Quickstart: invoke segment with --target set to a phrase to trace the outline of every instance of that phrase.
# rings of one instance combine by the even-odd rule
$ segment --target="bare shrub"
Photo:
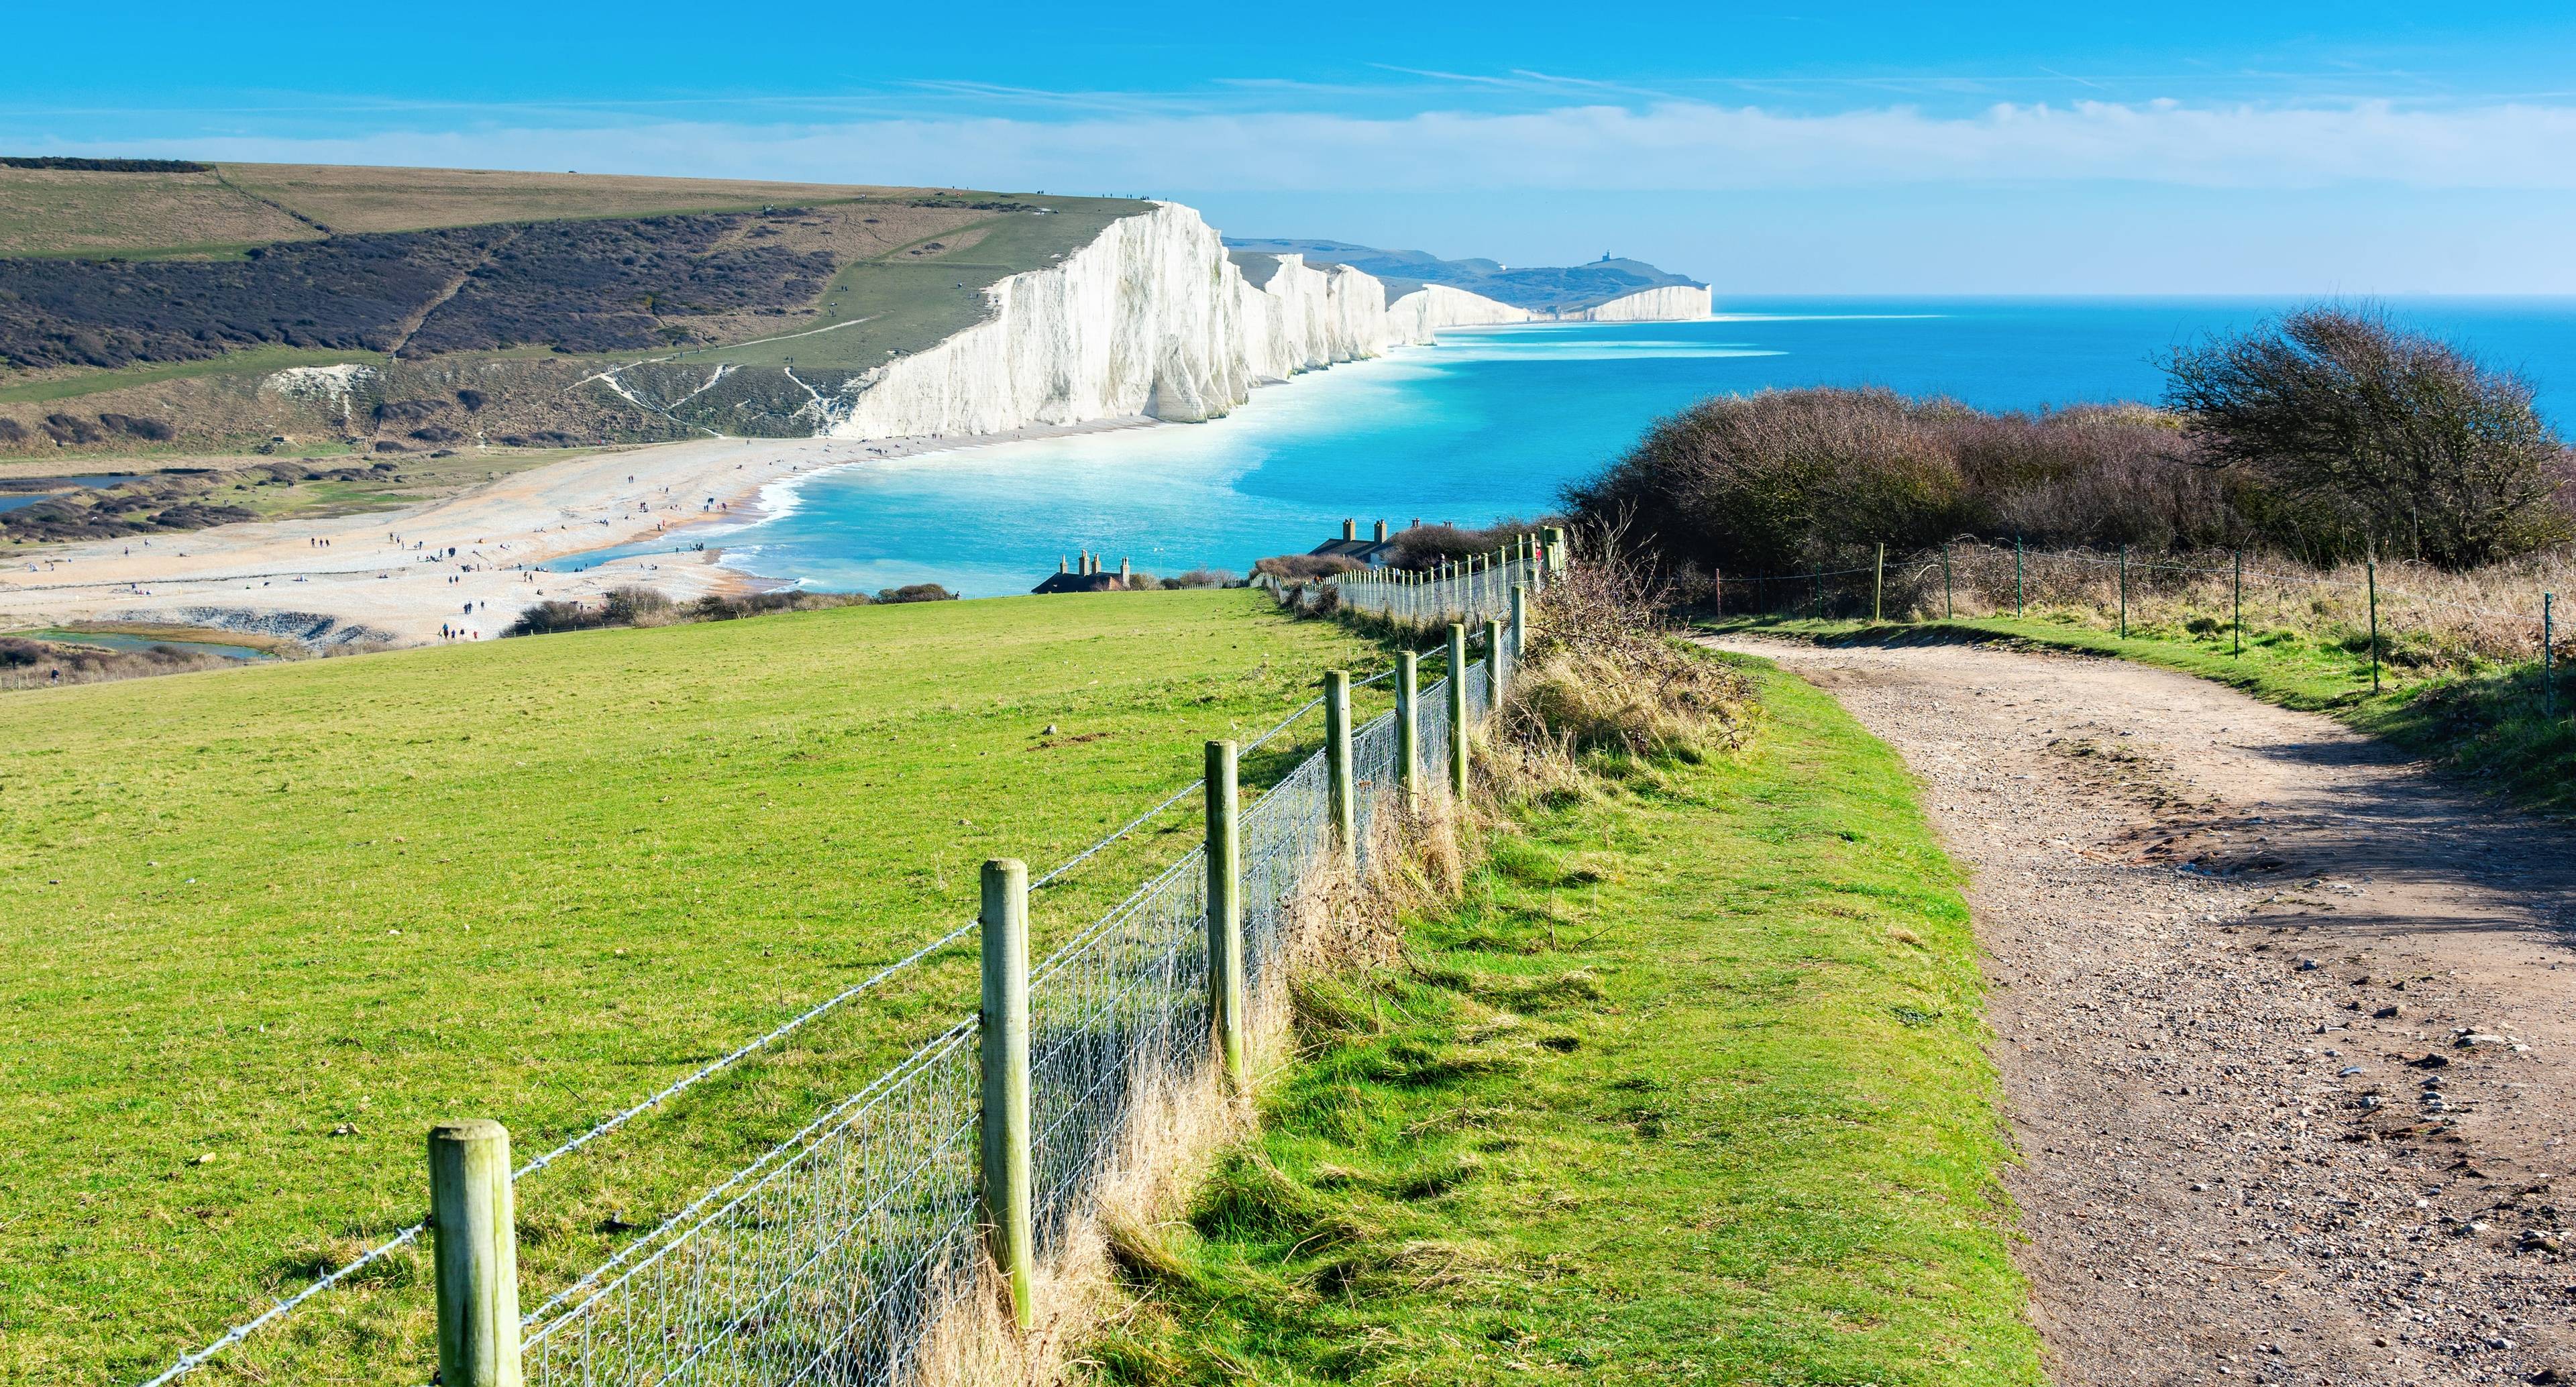
[[[1286,554],[1263,558],[1255,563],[1252,571],[1257,575],[1267,575],[1287,581],[1305,581],[1330,577],[1338,574],[1365,570],[1369,565],[1343,555],[1321,554]]]
[[[1232,587],[1242,581],[1229,570],[1199,567],[1161,581],[1166,589],[1206,589]]]
[[[1751,688],[1740,674],[1679,641],[1671,626],[1672,589],[1647,567],[1623,556],[1616,532],[1587,536],[1585,559],[1543,588],[1531,606],[1532,634],[1506,700],[1505,726],[1516,740],[1532,746],[1697,758],[1734,747],[1750,729]]]
[[[1637,446],[1599,475],[1569,488],[1566,499],[1578,520],[1595,528],[1627,523],[1640,557],[1668,571],[1774,574],[1833,565],[1880,542],[1908,550],[1954,534],[2021,535],[2042,543],[2223,543],[2239,529],[2220,480],[2203,467],[2177,419],[2135,405],[1991,414],[1945,400],[1912,400],[1883,389],[1799,389],[1713,399],[1659,421]]]
[[[2315,305],[2244,333],[2175,351],[2168,364],[2168,404],[2189,417],[2191,432],[2215,460],[2240,467],[2248,484],[2242,501],[2276,545],[2313,561],[2337,562],[2374,550],[2454,568],[2476,566],[2567,538],[2576,527],[2560,497],[2572,477],[2569,451],[2538,417],[2530,381],[2486,366],[2459,346],[2398,328],[2380,311]]]
[[[1559,522],[1552,518],[1532,522],[1509,517],[1482,528],[1464,527],[1441,523],[1411,526],[1394,534],[1394,547],[1385,560],[1389,566],[1414,571],[1428,570],[1441,564],[1510,549],[1524,538],[1536,538],[1545,525]]]

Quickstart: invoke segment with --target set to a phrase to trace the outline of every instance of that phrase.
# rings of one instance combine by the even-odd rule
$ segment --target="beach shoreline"
[[[726,567],[721,544],[621,557],[573,571],[548,571],[545,564],[720,527],[728,533],[794,509],[796,484],[828,470],[886,459],[1150,425],[1154,420],[1124,417],[990,435],[869,440],[715,438],[607,449],[516,473],[460,494],[392,510],[345,516],[234,524],[201,531],[25,548],[0,573],[0,630],[105,621],[290,636],[319,649],[380,647],[495,638],[538,601],[597,601],[615,587],[648,586],[677,602],[775,589],[795,581]]]

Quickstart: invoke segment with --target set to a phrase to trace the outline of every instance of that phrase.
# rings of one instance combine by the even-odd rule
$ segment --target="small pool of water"
[[[253,647],[206,641],[146,637],[122,633],[76,631],[46,629],[29,633],[31,638],[55,643],[88,645],[111,650],[138,651],[163,645],[185,653],[214,655],[237,660],[268,660],[278,658],[269,651]]]
[[[535,564],[536,571],[556,573],[578,573],[617,559],[663,555],[678,556],[702,552],[707,546],[698,540],[678,545],[667,539],[656,539],[592,551]]]
[[[44,483],[50,489],[30,492],[0,492],[0,513],[24,508],[55,497],[64,489],[91,489],[108,487],[141,479],[138,474],[96,474],[88,475],[19,479]]]

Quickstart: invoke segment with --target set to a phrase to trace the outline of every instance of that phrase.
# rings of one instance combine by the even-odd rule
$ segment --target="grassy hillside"
[[[101,413],[153,420],[193,448],[252,443],[271,434],[350,436],[368,451],[410,451],[404,433],[380,431],[366,412],[470,388],[501,402],[485,431],[572,441],[651,441],[700,433],[807,434],[811,394],[782,368],[825,386],[941,340],[984,316],[983,289],[1004,276],[1049,265],[1142,205],[1132,201],[903,188],[451,170],[227,164],[192,173],[0,168],[0,452],[116,454],[117,441],[87,442]],[[344,428],[336,399],[321,409],[258,388],[281,365],[365,365],[354,428]],[[651,361],[630,382],[645,407],[583,378],[609,367]],[[718,362],[737,368],[720,389],[696,394]]]
[[[420,1213],[422,1132],[436,1119],[485,1114],[510,1124],[524,1153],[541,1150],[973,915],[978,861],[1002,854],[1051,865],[1196,774],[1203,739],[1258,730],[1306,699],[1320,669],[1382,658],[1333,626],[1283,621],[1258,595],[1237,591],[1092,596],[850,609],[741,622],[539,638],[11,695],[0,715],[0,1081],[14,1097],[0,1109],[0,1378],[32,1383],[129,1383]],[[527,1304],[865,1079],[895,1050],[970,1005],[972,957],[963,950],[521,1189]],[[427,1369],[428,1290],[408,1257],[241,1353],[268,1380],[418,1383]],[[1195,833],[1190,806],[1037,900],[1040,947],[1115,898]],[[1285,770],[1284,746],[1250,778]]]
[[[1300,998],[1302,1061],[1266,1103],[1267,1134],[1220,1168],[1183,1224],[1128,1237],[1125,1261],[1143,1304],[1088,1355],[1109,1383],[2037,1383],[2044,1380],[1996,1180],[2007,1155],[1980,1013],[1982,981],[1958,872],[1934,843],[1902,764],[1818,690],[1763,670],[1764,728],[1739,760],[1642,772],[1597,800],[1536,812],[1470,882],[1464,905],[1410,927],[1405,966]]]
[[[197,172],[112,172],[0,168],[0,256],[114,255],[132,258],[233,254],[254,245],[317,239],[333,233],[393,232],[520,221],[645,216],[945,196],[944,190],[874,186],[522,172],[308,165],[222,164]]]

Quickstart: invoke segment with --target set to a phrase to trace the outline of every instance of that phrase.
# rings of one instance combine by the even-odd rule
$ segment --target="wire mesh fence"
[[[2025,616],[2072,622],[2105,630],[2188,638],[2235,648],[2291,638],[2430,672],[2543,661],[2555,667],[2570,653],[2554,611],[2554,591],[2576,589],[2576,549],[2561,547],[2474,571],[2452,572],[2413,562],[2361,563],[2314,569],[2229,549],[2164,553],[2051,549],[1960,540],[1876,564],[1820,566],[1808,572],[1725,578],[1720,589],[1724,611],[1838,618],[1878,615],[1889,620]]]
[[[1452,571],[1417,574],[1390,570],[1370,570],[1335,575],[1300,592],[1295,600],[1310,607],[1323,591],[1333,591],[1341,608],[1412,625],[1435,625],[1450,622],[1474,623],[1510,617],[1512,588],[1523,585],[1536,593],[1548,578],[1548,560],[1508,553],[1463,565]]]
[[[900,1384],[920,1378],[920,1352],[943,1316],[979,1293],[987,1268],[978,1238],[978,1022],[962,1018],[873,1084],[702,1196],[697,1202],[528,1317],[522,1359],[533,1387],[645,1387],[649,1384]],[[1030,973],[1034,1215],[1041,1256],[1061,1246],[1163,1098],[1197,1092],[1212,1060],[1206,849],[1196,848],[1149,879],[1124,901],[1053,952]],[[1332,852],[1327,751],[1315,751],[1244,810],[1239,819],[1247,996],[1274,998],[1292,957],[1295,912]],[[1353,792],[1361,823],[1373,822],[1400,781],[1398,715],[1389,711],[1352,730]],[[1437,785],[1453,736],[1442,678],[1416,697],[1418,784]],[[1477,717],[1494,701],[1490,660],[1459,670]],[[1377,835],[1363,832],[1357,845],[1365,863]]]
[[[880,1383],[910,1378],[914,1354],[946,1288],[970,1282],[977,1268],[975,1024],[961,1020],[791,1142],[773,1150],[536,1315],[522,1343],[523,1376],[534,1387],[640,1387],[644,1384]]]

